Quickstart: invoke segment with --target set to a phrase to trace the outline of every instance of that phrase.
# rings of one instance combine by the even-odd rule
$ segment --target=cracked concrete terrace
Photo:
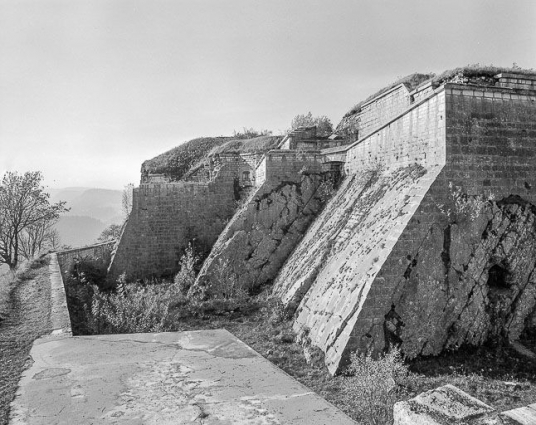
[[[328,402],[277,368],[226,330],[208,330],[147,334],[133,334],[69,337],[51,335],[36,340],[30,354],[32,363],[23,373],[11,411],[10,425],[33,424],[187,424],[354,424],[352,420]]]

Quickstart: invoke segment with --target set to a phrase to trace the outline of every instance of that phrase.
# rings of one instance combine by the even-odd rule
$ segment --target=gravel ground
[[[21,373],[32,361],[29,353],[35,339],[51,332],[51,326],[49,318],[50,310],[50,289],[48,264],[40,264],[39,268],[30,269],[19,278],[10,294],[8,307],[5,312],[5,318],[0,323],[0,425],[8,425],[10,403],[14,398]],[[38,262],[34,267],[39,266]]]

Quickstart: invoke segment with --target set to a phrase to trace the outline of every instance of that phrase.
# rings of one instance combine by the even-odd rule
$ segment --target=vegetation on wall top
[[[491,65],[470,64],[469,65],[448,70],[440,74],[428,73],[424,74],[418,73],[414,73],[393,82],[355,105],[342,117],[345,118],[360,112],[362,105],[376,97],[377,97],[400,84],[404,84],[410,91],[425,83],[431,82],[435,86],[454,80],[457,82],[474,83],[476,78],[480,78],[489,84],[495,75],[502,73],[513,73],[536,76],[536,70],[532,69],[524,69],[519,67],[515,64],[511,67],[499,67]]]
[[[399,79],[392,83],[379,90],[375,93],[353,106],[344,116],[345,118],[354,114],[360,112],[362,105],[376,97],[377,97],[384,93],[401,84],[404,84],[410,91],[414,89],[423,83],[429,80],[436,75],[432,73],[423,74],[419,73],[414,73]]]
[[[177,180],[181,179],[191,172],[198,168],[209,156],[219,153],[247,153],[264,152],[276,148],[281,138],[280,136],[263,135],[251,138],[245,138],[239,133],[232,137],[206,137],[193,139],[155,157],[142,163],[142,173],[147,172],[153,174],[164,174],[168,176],[173,180]]]

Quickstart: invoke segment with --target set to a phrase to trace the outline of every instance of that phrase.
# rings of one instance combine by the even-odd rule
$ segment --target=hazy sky
[[[129,182],[139,183],[140,163],[193,137],[227,135],[244,127],[285,131],[294,115],[310,111],[315,115],[327,115],[335,125],[352,105],[397,78],[413,72],[434,72],[474,63],[536,68],[536,0],[452,0],[443,2],[428,0],[358,1],[226,0],[0,0],[0,174],[7,170],[42,170],[49,187],[86,186],[120,189]]]

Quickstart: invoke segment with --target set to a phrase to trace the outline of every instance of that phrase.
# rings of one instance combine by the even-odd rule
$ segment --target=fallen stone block
[[[394,418],[394,425],[436,425],[459,424],[488,424],[490,425],[498,423],[494,418],[496,410],[452,385],[448,384],[438,388],[422,393],[410,400],[396,403],[393,408]]]
[[[536,425],[536,403],[524,407],[518,408],[503,412],[500,415],[503,424],[508,425]]]

